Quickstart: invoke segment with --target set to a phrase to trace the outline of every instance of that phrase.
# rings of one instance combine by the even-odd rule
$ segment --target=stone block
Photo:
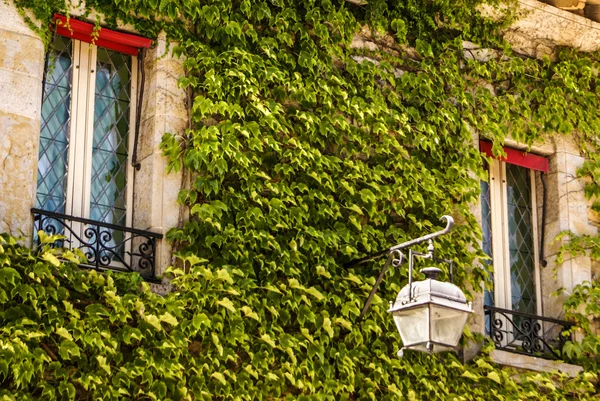
[[[171,60],[160,59],[152,61],[148,61],[149,64],[145,65],[146,83],[144,90],[144,97],[142,107],[142,120],[158,115],[168,115],[188,120],[188,112],[185,91],[177,86],[178,78],[184,73],[179,60]]]
[[[590,258],[586,256],[582,256],[571,259],[572,279],[572,286],[582,283],[586,281],[591,281],[592,273],[592,263]]]
[[[140,127],[140,131],[138,145],[138,160],[142,160],[147,157],[155,153],[161,154],[162,152],[159,147],[162,137],[164,133],[183,134],[188,125],[187,119],[184,119],[170,115],[154,115],[141,122]]]
[[[163,104],[160,104],[157,100],[157,95],[159,91],[158,84],[158,73],[155,69],[146,71],[144,92],[142,101],[141,118],[142,121],[156,114],[165,114],[166,110]]]
[[[564,171],[568,174],[570,179],[569,182],[571,183],[576,182],[580,184],[582,188],[581,181],[573,180],[573,178],[576,178],[578,170],[582,167],[586,159],[578,154],[573,154],[567,151],[557,151],[557,153],[564,153],[564,163],[565,161]]]
[[[39,36],[26,24],[22,15],[20,15],[18,10],[12,1],[0,1],[0,15],[2,15],[2,26],[0,30],[13,32],[19,34],[39,38]],[[30,11],[25,11],[25,15],[29,17],[33,21],[37,21],[32,12]]]
[[[171,228],[179,225],[180,207],[176,200],[182,185],[182,172],[167,174],[166,168],[167,160],[158,153],[154,153],[141,161],[140,170],[135,172],[134,195],[134,213],[133,217],[134,227],[165,234]],[[165,238],[156,245],[158,253],[156,267],[157,275],[161,274],[172,262],[172,247]]]
[[[591,268],[592,280],[600,281],[600,261],[592,260],[591,263]]]
[[[572,136],[558,135],[554,135],[553,140],[556,152],[564,152],[573,155],[577,156],[581,156],[581,152],[579,144],[576,139]]]
[[[171,44],[169,47],[166,38],[166,34],[163,30],[158,36],[154,48],[155,54],[157,58],[162,58],[166,56],[168,51],[167,48],[173,48],[171,47],[175,44]]]
[[[41,106],[42,86],[41,77],[35,77],[8,70],[0,69],[0,92],[2,95],[0,98],[0,111],[10,114],[23,116],[24,117],[39,120],[40,116]]]
[[[592,225],[598,229],[599,227],[600,229],[600,213],[592,209],[592,208],[594,201],[598,201],[598,199],[591,198],[593,199],[588,200],[588,208],[587,212],[588,222],[591,226]]]
[[[558,47],[571,47],[586,52],[597,51],[600,47],[600,25],[588,19],[534,0],[518,0],[520,17],[505,31],[505,39],[510,42],[514,50],[522,54],[540,58],[544,56],[549,56],[553,57]],[[494,9],[490,7],[482,8],[483,13],[493,18]]]
[[[35,193],[37,174],[38,140],[40,126],[39,120],[13,114],[0,110],[0,126],[2,130],[0,144],[0,191],[2,195],[0,205],[0,231],[12,233],[17,236],[22,236],[26,243],[30,240],[32,231],[32,222],[30,210],[35,204]]]
[[[188,113],[185,98],[185,94],[182,95],[181,90],[174,85],[165,82],[163,86],[159,88],[156,93],[156,104],[163,107],[156,107],[156,114],[169,114],[183,118],[187,118]],[[160,86],[162,81],[158,81]],[[158,111],[162,109],[162,112]]]
[[[0,68],[12,71],[16,73],[31,76],[39,79],[43,76],[44,64],[44,47],[41,39],[34,37],[4,30],[0,30]]]
[[[165,295],[171,291],[172,290],[171,286],[172,285],[167,282],[163,282],[165,283],[150,283],[150,287],[151,291],[159,295]],[[163,281],[165,281],[164,278]]]
[[[166,171],[161,160],[154,157],[148,157],[140,162],[140,169],[135,171],[134,186],[134,194],[133,223],[134,227],[146,230],[156,228],[162,231],[162,211],[160,207],[163,189],[162,182],[162,178]]]
[[[163,219],[163,226],[168,229],[179,225],[181,206],[177,201],[178,195],[182,187],[183,180],[183,175],[181,171],[176,173],[175,172],[167,173],[166,170],[167,161],[164,157],[160,156],[163,162],[162,166],[163,182],[162,209],[165,211]]]
[[[546,224],[553,222],[559,222],[561,213],[559,202],[560,198],[559,190],[558,175],[556,171],[556,161],[554,156],[550,160],[550,173],[545,175],[546,189]],[[540,191],[536,193],[539,205],[541,206],[543,202],[543,194],[540,187]],[[541,211],[539,215],[541,220]],[[558,227],[559,231],[560,227]]]
[[[495,349],[489,354],[494,362],[501,365],[534,371],[545,372],[561,372],[573,377],[577,376],[583,369],[581,366],[569,364],[559,361],[554,361],[527,355],[523,355]]]
[[[548,260],[549,257],[557,254],[560,248],[565,241],[563,240],[556,240],[556,236],[563,231],[560,226],[560,222],[556,220],[551,222],[547,222],[545,226],[544,241],[543,247],[544,253],[544,258]]]
[[[521,150],[525,152],[529,152],[544,156],[549,156],[555,153],[555,145],[547,138],[542,141],[537,141],[533,143],[530,147],[525,146],[521,143],[515,140],[509,135],[504,139],[504,144],[505,146]]]

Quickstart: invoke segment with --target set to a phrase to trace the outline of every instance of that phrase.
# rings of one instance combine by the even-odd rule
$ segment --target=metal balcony
[[[41,230],[50,235],[60,234],[65,238],[57,241],[52,245],[72,249],[79,248],[84,254],[88,260],[80,266],[100,270],[112,270],[126,272],[137,272],[147,280],[155,280],[157,241],[163,238],[162,234],[101,222],[33,208],[31,210],[34,220],[34,241],[39,244],[39,238],[36,233]]]
[[[497,349],[549,359],[562,359],[562,350],[564,343],[572,338],[569,331],[574,325],[571,323],[555,319],[488,306],[484,306],[486,329],[487,334],[494,342]]]

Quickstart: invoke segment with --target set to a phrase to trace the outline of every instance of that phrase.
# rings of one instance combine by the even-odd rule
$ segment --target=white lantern
[[[454,284],[438,281],[437,277],[442,270],[433,267],[421,270],[426,276],[425,281],[413,282],[402,289],[388,311],[392,314],[404,345],[404,349],[408,349],[431,352],[438,352],[452,350],[457,347],[469,314],[472,310],[471,303],[467,301],[463,292]]]

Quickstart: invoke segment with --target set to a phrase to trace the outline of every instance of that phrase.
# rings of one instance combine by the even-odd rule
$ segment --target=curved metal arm
[[[450,215],[445,215],[440,219],[446,220],[446,227],[442,230],[414,239],[392,247],[388,251],[390,252],[410,247],[411,246],[422,243],[448,233],[451,231],[454,226],[454,220]]]
[[[399,244],[387,249],[368,256],[364,258],[352,261],[343,266],[347,268],[356,265],[363,264],[367,262],[377,258],[394,251],[404,249],[421,243],[448,233],[451,231],[454,226],[454,220],[450,215],[445,215],[440,218],[446,221],[446,227],[442,230]]]

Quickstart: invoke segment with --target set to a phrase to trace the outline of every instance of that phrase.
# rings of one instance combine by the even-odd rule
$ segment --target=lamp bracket
[[[409,299],[412,299],[412,279],[413,259],[415,256],[440,262],[445,262],[450,264],[450,276],[451,282],[453,282],[452,261],[434,257],[433,239],[446,234],[450,232],[454,225],[454,220],[450,215],[445,215],[440,218],[446,221],[446,227],[441,230],[388,248],[387,250],[376,253],[359,260],[351,262],[344,267],[347,267],[364,263],[387,254],[388,256],[384,265],[370,293],[358,319],[360,323],[371,305],[374,296],[385,274],[390,266],[398,267],[405,261],[405,256],[401,250],[429,241],[428,250],[426,254],[420,253],[409,249]]]
[[[405,249],[424,242],[438,237],[446,234],[450,232],[454,226],[454,220],[450,215],[445,215],[440,218],[446,221],[446,227],[439,231],[393,246],[385,250],[372,254],[360,259],[354,260],[350,262],[345,264],[344,267],[347,268],[356,265],[365,263],[378,258],[384,255],[388,254],[392,251]]]

